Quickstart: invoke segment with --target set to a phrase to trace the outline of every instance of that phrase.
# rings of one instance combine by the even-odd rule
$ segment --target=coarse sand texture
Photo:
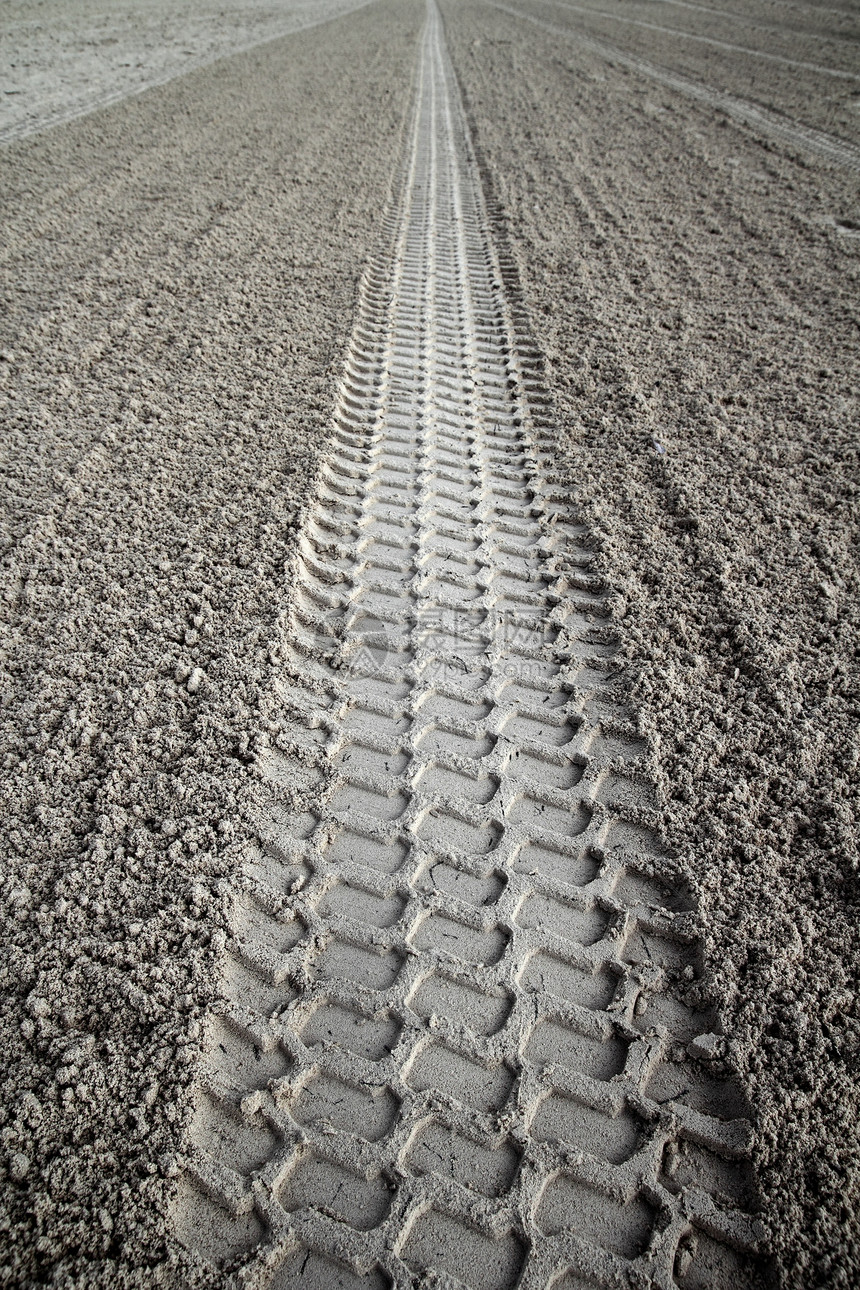
[[[414,116],[377,253],[365,278],[326,461],[296,554],[280,691],[286,733],[262,755],[272,802],[259,824],[261,845],[235,898],[223,980],[224,1006],[209,1022],[208,1052],[172,1218],[181,1240],[247,1289],[437,1286],[453,1290],[580,1290],[596,1286],[753,1287],[759,1280],[749,1110],[727,1065],[727,1042],[702,984],[698,920],[688,893],[665,884],[644,749],[633,711],[608,693],[615,639],[608,620],[609,591],[590,570],[589,538],[551,478],[555,430],[503,241],[494,238],[440,19],[431,0],[420,48]]]

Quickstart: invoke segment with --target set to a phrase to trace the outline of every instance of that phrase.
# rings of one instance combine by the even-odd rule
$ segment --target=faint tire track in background
[[[780,64],[791,68],[813,72],[820,75],[841,79],[860,81],[860,73],[795,59],[766,50],[760,50],[677,28],[669,27],[644,20],[621,15],[615,12],[576,5],[567,0],[544,0],[544,2],[580,15],[607,20],[621,24],[634,26],[731,52]]]
[[[364,283],[328,457],[304,528],[285,640],[282,732],[261,763],[275,798],[235,903],[224,978],[225,1006],[212,1021],[207,1060],[173,1215],[178,1236],[242,1287],[468,1287],[751,1286],[758,1236],[748,1162],[753,1137],[747,1110],[724,1062],[726,1043],[703,990],[697,917],[685,892],[664,885],[644,752],[631,712],[609,694],[612,647],[608,592],[589,571],[588,536],[550,483],[555,437],[536,353],[514,315],[503,284],[513,268],[497,253],[438,13],[431,3],[420,52],[415,114],[400,185]]]
[[[294,13],[289,21],[280,23],[258,38],[196,57],[187,58],[168,69],[156,74],[141,84],[125,84],[120,87],[89,93],[83,101],[78,101],[61,108],[44,110],[38,115],[14,122],[0,129],[0,146],[5,145],[80,118],[89,114],[168,83],[173,80],[226,58],[245,53],[276,40],[343,17],[373,2],[373,0],[323,0],[311,14]]]
[[[491,0],[484,0],[487,5],[569,41],[604,58],[718,110],[759,132],[771,135],[794,148],[811,151],[830,163],[860,170],[860,147],[722,91],[716,90],[627,53],[607,42],[589,37],[578,31],[546,22],[523,11]]]
[[[747,26],[751,26],[764,30],[781,33],[792,29],[784,25],[778,26],[747,13],[725,9],[705,4],[695,3],[691,0],[662,0],[662,2],[681,8],[705,13],[718,17],[724,17]],[[848,11],[821,7],[813,4],[791,4],[786,6],[789,12],[805,11],[814,17],[819,18],[824,15],[834,16],[850,22],[854,16]],[[811,33],[819,40],[833,42],[854,39],[853,33],[832,31],[825,32],[815,31]]]

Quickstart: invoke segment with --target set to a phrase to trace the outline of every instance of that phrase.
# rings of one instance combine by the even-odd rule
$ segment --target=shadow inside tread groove
[[[695,911],[686,893],[665,887],[644,757],[633,714],[608,695],[612,648],[605,589],[590,573],[586,534],[548,482],[555,432],[543,413],[529,344],[514,325],[439,15],[431,0],[418,60],[416,102],[399,186],[383,224],[380,251],[366,274],[326,463],[300,544],[284,651],[283,734],[263,762],[276,802],[235,904],[224,978],[225,1008],[210,1020],[209,1055],[172,1218],[179,1238],[244,1288],[437,1286],[473,1290],[753,1286],[759,1238],[748,1159],[753,1138],[746,1105],[725,1063],[726,1041],[703,991]]]

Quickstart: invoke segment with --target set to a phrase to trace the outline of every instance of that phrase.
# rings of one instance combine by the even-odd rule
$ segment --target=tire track
[[[484,0],[487,5],[578,45],[667,87],[716,109],[759,132],[771,135],[795,148],[811,151],[831,163],[860,171],[860,147],[725,92],[716,90],[627,53],[608,42],[591,38],[577,31],[546,22],[520,10],[493,0]]]
[[[173,1217],[178,1236],[216,1266],[241,1269],[241,1286],[541,1288],[556,1285],[749,1285],[758,1229],[749,1215],[751,1124],[722,1059],[726,1042],[697,982],[701,954],[691,902],[659,881],[660,843],[648,825],[650,788],[632,713],[609,697],[608,593],[589,572],[587,536],[548,482],[555,439],[534,350],[517,326],[502,285],[512,267],[497,255],[438,13],[431,2],[420,52],[415,114],[400,185],[364,284],[335,419],[330,455],[303,533],[284,651],[284,732],[262,766],[280,802],[261,827],[262,846],[236,899],[224,981],[227,1004],[215,1018]]]

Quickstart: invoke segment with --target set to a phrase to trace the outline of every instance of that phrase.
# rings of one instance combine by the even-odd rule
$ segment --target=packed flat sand
[[[236,5],[211,22],[189,6],[166,10],[140,69],[121,78],[99,51],[73,63],[58,98],[36,91],[16,108],[15,129],[88,107],[83,84],[100,58],[99,93],[132,95],[4,149],[2,381],[3,420],[2,655],[3,1038],[1,1284],[91,1287],[225,1285],[225,1277],[179,1243],[168,1219],[189,1153],[188,1133],[238,892],[258,854],[259,811],[273,791],[262,753],[282,736],[283,629],[302,608],[289,571],[325,452],[364,267],[375,251],[409,127],[424,6],[416,0],[383,0],[177,77],[177,48],[202,61],[265,38],[300,11]],[[704,992],[718,1003],[730,1061],[757,1124],[753,1162],[770,1268],[783,1287],[854,1286],[860,1275],[858,1108],[857,592],[858,226],[856,174],[612,60],[599,43],[857,145],[856,16],[849,6],[634,3],[574,5],[470,0],[441,4],[444,31],[500,247],[514,259],[505,283],[539,350],[557,443],[545,470],[562,490],[613,614],[615,686],[636,709],[669,849],[661,879],[692,890],[704,952]],[[38,64],[64,17],[44,5],[11,14]],[[94,10],[85,30],[155,32],[150,12]]]

